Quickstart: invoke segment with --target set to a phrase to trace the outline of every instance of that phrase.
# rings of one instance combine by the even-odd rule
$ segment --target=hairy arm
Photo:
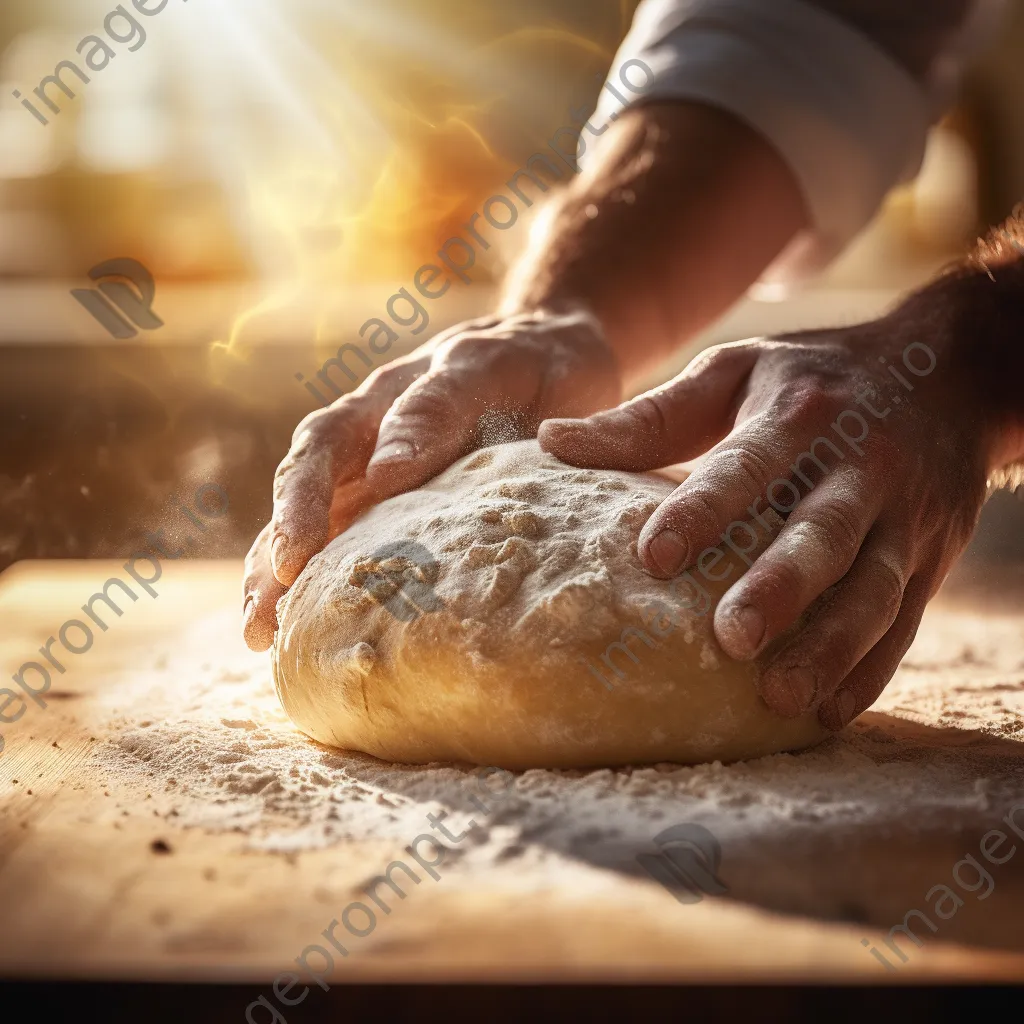
[[[540,433],[567,460],[585,435],[595,450],[610,443],[632,451],[622,436],[631,419],[588,421],[587,416],[620,402],[628,384],[729,307],[761,275],[790,280],[828,261],[866,224],[891,185],[917,171],[929,122],[941,105],[931,86],[935,61],[948,58],[957,34],[958,13],[995,0],[938,0],[924,13],[895,17],[887,0],[645,0],[612,70],[633,59],[652,68],[653,81],[638,104],[621,113],[600,109],[585,130],[599,137],[581,176],[553,203],[530,251],[510,280],[500,314],[457,326],[371,375],[356,391],[300,423],[275,479],[274,516],[250,550],[244,587],[246,640],[256,650],[270,646],[277,626],[276,603],[315,553],[367,506],[422,483],[478,444]],[[719,387],[688,392],[686,424],[670,409],[663,427],[685,429],[687,450],[704,451],[729,432],[737,411],[731,405],[755,374],[719,375]],[[681,446],[675,443],[658,450],[668,463]],[[922,45],[921,24],[935,28]]]
[[[755,131],[730,114],[706,105],[683,101],[643,105],[629,110],[611,126],[594,160],[551,205],[529,251],[508,283],[502,309],[504,313],[582,303],[596,315],[628,381],[662,360],[736,302],[799,231],[808,225],[808,214],[796,178],[775,149]]]
[[[638,539],[641,560],[652,574],[668,578],[692,566],[712,579],[716,551],[745,546],[745,524],[770,506],[787,520],[780,534],[723,596],[714,613],[715,635],[730,657],[764,660],[758,690],[780,715],[799,715],[815,707],[823,724],[837,730],[875,702],[915,636],[925,607],[970,539],[991,482],[1017,481],[1024,456],[1024,226],[1015,217],[981,243],[972,255],[876,321],[850,327],[740,342],[709,349],[669,384],[585,420],[551,419],[541,426],[541,446],[570,464],[642,471],[700,456],[700,466],[653,514]]]

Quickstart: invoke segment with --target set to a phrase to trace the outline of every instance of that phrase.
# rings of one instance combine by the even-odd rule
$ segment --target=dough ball
[[[655,580],[640,569],[635,546],[644,522],[675,485],[659,475],[575,469],[542,452],[535,440],[482,449],[463,459],[420,489],[392,498],[369,511],[311,561],[281,603],[273,656],[274,678],[283,706],[300,729],[326,744],[401,762],[461,761],[514,769],[742,759],[809,746],[826,735],[812,714],[792,721],[773,715],[755,692],[756,664],[729,661],[713,639],[712,620],[716,601],[747,566],[731,551],[707,569],[724,581],[711,584],[694,569],[672,581]]]

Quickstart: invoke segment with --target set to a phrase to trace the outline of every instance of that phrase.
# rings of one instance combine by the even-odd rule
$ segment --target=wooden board
[[[143,664],[179,648],[196,624],[239,604],[241,565],[234,562],[182,562],[169,565],[158,587],[161,596],[131,605],[53,684],[46,711],[32,705],[16,724],[0,726],[6,746],[0,757],[0,975],[67,978],[269,980],[293,964],[365,882],[395,852],[378,839],[351,839],[327,848],[287,854],[252,851],[237,834],[182,827],[154,801],[125,806],[125,789],[95,773],[89,710],[104,691],[120,686]],[[732,898],[712,898],[682,906],[652,881],[588,871],[577,886],[563,885],[523,898],[513,869],[459,883],[456,863],[438,883],[417,888],[348,958],[335,957],[334,980],[823,980],[1020,979],[1024,966],[1021,953],[964,948],[933,941],[896,975],[888,975],[861,947],[862,935],[878,939],[878,930],[777,914]],[[20,563],[0,577],[0,665],[7,680],[104,580],[121,570],[117,563]],[[245,657],[237,630],[223,637],[221,657]],[[928,851],[902,850],[907,871]]]

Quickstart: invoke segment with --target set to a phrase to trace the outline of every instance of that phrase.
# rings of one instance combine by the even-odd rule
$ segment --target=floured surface
[[[410,964],[473,964],[474,977],[522,964],[569,978],[586,969],[681,976],[698,968],[749,977],[754,966],[887,977],[858,942],[900,922],[934,884],[952,884],[952,869],[1024,794],[1024,615],[1002,608],[983,615],[941,601],[931,606],[918,639],[879,705],[853,728],[813,750],[731,765],[519,772],[512,792],[483,815],[468,800],[468,766],[401,767],[324,748],[297,733],[276,704],[266,658],[245,651],[237,639],[237,567],[199,581],[200,566],[177,565],[183,596],[155,609],[151,632],[128,641],[133,625],[125,621],[120,658],[99,651],[99,675],[80,684],[88,699],[63,701],[8,731],[0,798],[4,819],[0,897],[7,925],[4,962],[46,961],[56,921],[65,921],[69,958],[90,961],[108,949],[147,950],[173,961],[257,964],[261,972],[292,958],[419,834],[431,831],[427,815],[449,811],[445,823],[454,835],[477,822],[440,867],[442,880],[418,886],[345,963],[345,970],[411,971]],[[1005,950],[1024,949],[1024,852],[990,871],[996,886],[984,902],[964,893],[965,906],[913,955],[904,971],[942,967],[943,940]],[[636,853],[654,851],[653,835],[683,821],[703,824],[722,844],[720,875],[730,894],[683,907],[638,869]],[[82,881],[72,882],[76,844],[95,855]],[[103,911],[91,901],[125,860]],[[149,837],[167,838],[174,855],[150,855]],[[0,612],[25,605],[0,586]],[[41,788],[49,784],[59,791],[44,809]],[[181,608],[182,626],[169,631],[170,611]]]
[[[635,853],[651,848],[650,838],[667,825],[690,820],[707,826],[723,845],[722,876],[734,896],[774,909],[833,918],[872,921],[879,900],[897,920],[924,895],[920,885],[942,882],[961,855],[954,839],[993,829],[1015,800],[1024,800],[1024,621],[1017,617],[973,617],[969,611],[935,607],[896,678],[872,713],[818,749],[731,765],[659,766],[620,770],[532,770],[517,774],[514,791],[489,818],[474,810],[465,793],[470,766],[398,766],[321,747],[298,734],[279,709],[264,660],[254,656],[248,666],[218,667],[188,680],[188,663],[171,663],[138,698],[137,710],[112,717],[113,733],[102,753],[103,762],[122,778],[152,771],[153,784],[163,786],[183,824],[242,829],[246,844],[256,849],[289,850],[369,837],[404,843],[428,828],[426,814],[440,807],[451,810],[448,828],[458,834],[470,818],[483,820],[456,852],[470,862],[458,874],[527,871],[538,885],[570,883],[579,862],[637,874]],[[1008,941],[1011,934],[996,925],[1010,907],[1004,902],[970,939]],[[1004,866],[1020,898],[1024,859]],[[902,851],[900,864],[878,859],[885,848]],[[228,620],[207,624],[213,634],[229,627]],[[895,894],[888,891],[893,879],[903,877]]]

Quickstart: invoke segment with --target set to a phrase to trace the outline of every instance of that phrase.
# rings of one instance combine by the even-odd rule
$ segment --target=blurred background
[[[357,333],[451,236],[467,234],[463,226],[561,126],[578,126],[590,111],[637,3],[630,0],[269,0],[169,0],[157,14],[115,20],[113,42],[103,28],[113,0],[3,0],[0,23],[0,570],[18,559],[121,555],[160,522],[171,502],[212,481],[231,495],[231,511],[203,556],[241,556],[270,513],[272,475],[300,418],[320,405],[303,384],[346,342],[366,345]],[[1024,0],[1017,0],[1010,24],[973,70],[959,105],[933,133],[920,179],[894,194],[869,230],[821,280],[788,299],[754,293],[661,373],[669,376],[706,344],[785,329],[857,321],[875,315],[962,251],[985,225],[1003,219],[1024,195]],[[91,286],[90,268],[115,257],[136,259],[152,272],[161,327],[116,339],[70,293]],[[448,325],[488,310],[503,269],[526,240],[530,218],[524,210],[513,229],[490,234],[469,275],[429,305],[430,327],[416,338],[407,330],[380,361],[401,354]],[[1022,555],[1022,508],[1011,495],[990,501],[972,556],[985,559]],[[87,84],[66,68],[61,77],[75,97],[49,87],[56,114],[33,91],[67,59],[86,71]],[[104,38],[115,55],[99,70],[104,54],[88,36]]]

